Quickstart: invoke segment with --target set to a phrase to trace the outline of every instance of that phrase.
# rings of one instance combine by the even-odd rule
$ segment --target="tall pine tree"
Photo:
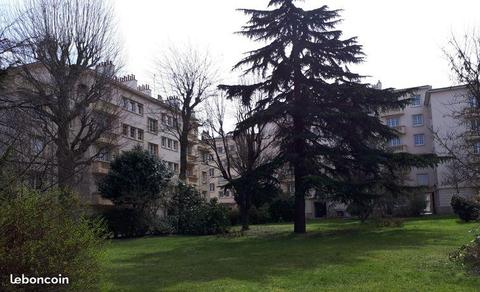
[[[368,189],[365,184],[377,185],[385,168],[418,166],[423,167],[434,165],[435,158],[431,156],[417,156],[404,153],[398,154],[387,151],[383,145],[398,132],[382,124],[378,116],[379,111],[404,107],[409,100],[398,100],[405,93],[391,89],[379,90],[362,81],[362,76],[349,70],[348,65],[362,62],[364,54],[355,37],[342,39],[342,31],[334,29],[340,20],[338,10],[331,10],[326,6],[311,10],[305,10],[295,5],[294,0],[270,0],[267,10],[240,9],[251,18],[239,33],[249,38],[267,44],[251,52],[233,68],[245,68],[245,74],[261,74],[263,81],[248,85],[220,85],[229,98],[240,98],[247,104],[256,91],[267,93],[267,97],[258,102],[258,111],[249,119],[236,126],[240,129],[267,121],[276,125],[278,145],[282,159],[293,167],[295,183],[295,221],[294,230],[297,234],[306,232],[305,209],[305,196],[311,189],[341,197],[343,201],[350,196],[358,195],[358,189]],[[358,177],[358,173],[368,174],[369,181],[348,178]]]

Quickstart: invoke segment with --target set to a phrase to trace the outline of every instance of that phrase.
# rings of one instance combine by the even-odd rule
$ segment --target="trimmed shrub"
[[[215,234],[227,232],[230,225],[227,208],[218,203],[216,199],[212,199],[208,203],[201,195],[198,191],[193,188],[180,182],[176,187],[171,198],[168,202],[168,214],[166,220],[167,224],[170,224],[172,230],[178,234],[185,234],[200,235]]]
[[[279,198],[275,200],[270,204],[269,211],[271,219],[274,222],[290,222],[294,220],[295,212],[295,206],[294,197],[289,197],[286,199]]]
[[[150,225],[149,221],[143,213],[137,210],[132,209],[128,208],[113,208],[103,213],[103,218],[104,218],[109,232],[116,238],[127,238],[143,236],[146,234],[149,229]]]
[[[103,254],[105,233],[102,222],[98,220],[92,221],[83,216],[78,202],[73,195],[59,192],[38,193],[30,190],[21,190],[0,201],[0,275],[0,290],[5,291],[19,289],[10,285],[9,274],[20,276],[24,274],[30,277],[51,276],[56,276],[60,274],[69,278],[69,284],[64,287],[44,285],[40,286],[42,291],[58,291],[62,289],[85,291],[90,291],[98,289],[101,258]],[[22,286],[26,290],[37,290],[38,286],[34,287]]]
[[[468,200],[463,197],[457,195],[453,195],[451,201],[451,205],[454,212],[454,213],[458,215],[460,219],[466,222],[467,222],[478,219],[480,215],[480,204],[476,202],[469,200]]]

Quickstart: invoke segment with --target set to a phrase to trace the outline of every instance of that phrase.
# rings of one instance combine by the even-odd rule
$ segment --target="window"
[[[178,142],[177,141],[173,141],[173,148],[176,152],[178,149]]]
[[[474,144],[474,148],[473,150],[474,154],[480,154],[480,142],[478,142]]]
[[[215,192],[215,184],[214,183],[210,183],[209,186],[209,191],[213,192],[214,190]]]
[[[415,146],[423,146],[424,144],[424,134],[415,134],[414,136],[414,140]]]
[[[148,150],[152,155],[157,156],[158,156],[158,146],[157,144],[149,143],[148,144]]]
[[[167,125],[171,126],[172,124],[172,117],[171,116],[167,116]]]
[[[421,114],[414,114],[416,115],[412,115],[412,124],[414,127],[418,126],[422,126],[424,123],[423,115]]]
[[[129,128],[128,125],[124,124],[122,126],[122,134],[125,136],[127,136],[129,131],[128,128]]]
[[[148,118],[148,131],[152,133],[157,134],[158,132],[158,122],[157,120],[152,118]]]
[[[137,104],[138,108],[138,113],[141,115],[143,115],[143,105],[141,104]]]
[[[389,118],[387,119],[387,123],[388,127],[395,128],[393,127],[398,127],[400,124],[400,118],[398,117],[394,117],[396,118]]]
[[[110,152],[106,149],[102,149],[98,151],[97,159],[101,161],[107,162],[111,161],[111,157]]]
[[[137,129],[138,135],[138,140],[142,140],[143,142],[144,136],[144,131],[140,129]]]
[[[478,103],[477,99],[473,96],[472,96],[468,98],[468,102],[470,107],[472,108],[476,108],[478,107]]]
[[[225,195],[223,191],[218,191],[219,198],[220,197],[224,197]]]
[[[480,128],[480,120],[476,119],[474,119],[470,121],[471,125],[471,130],[475,132],[479,132]]]
[[[215,175],[215,170],[212,168],[210,168],[209,171],[209,175],[210,177],[214,177]]]
[[[218,147],[218,153],[221,153],[219,154],[223,153],[223,147]]]
[[[166,137],[162,137],[161,142],[162,147],[166,147],[166,142],[167,138]]]
[[[130,101],[130,111],[133,112],[137,112],[137,108],[136,104],[137,106],[136,102],[135,102],[131,100]]]
[[[136,128],[132,127],[130,127],[130,137],[135,139],[136,137]]]
[[[205,152],[203,152],[202,155],[202,161],[203,163],[207,163],[209,160],[209,153]]]
[[[417,174],[417,184],[420,186],[428,186],[429,182],[429,179],[428,174]]]
[[[166,124],[166,119],[167,115],[164,113],[162,113],[161,118],[163,124]]]
[[[230,190],[226,190],[225,192],[225,196],[228,197],[230,197]]]
[[[229,145],[229,149],[230,151],[234,151],[235,149],[235,145]]]
[[[173,166],[174,172],[177,173],[178,173],[179,169],[179,165],[176,163],[174,163]]]
[[[413,107],[417,107],[421,106],[421,96],[419,95],[415,95],[411,97],[411,106]]]
[[[399,137],[395,137],[395,138],[390,139],[389,144],[389,146],[393,147],[401,145],[400,144],[400,139]]]
[[[167,139],[167,148],[171,149],[172,147],[172,140],[171,139]]]
[[[141,104],[133,100],[123,97],[123,108],[128,111],[142,115],[143,115],[144,109],[143,104]]]
[[[204,183],[204,185],[207,181],[207,172],[203,171],[202,172],[202,183]]]

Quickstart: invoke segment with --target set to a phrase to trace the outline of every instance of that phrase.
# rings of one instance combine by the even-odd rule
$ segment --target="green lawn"
[[[108,251],[102,287],[104,291],[153,291],[157,290],[184,291],[262,291],[266,290],[281,291],[473,291],[480,291],[480,277],[470,276],[447,258],[450,252],[473,237],[468,231],[477,225],[460,223],[451,218],[424,218],[408,221],[403,228],[378,228],[371,225],[362,225],[355,221],[333,220],[309,222],[307,235],[295,235],[291,233],[292,225],[254,226],[247,236],[230,238],[213,236],[199,237],[174,236],[114,241]]]

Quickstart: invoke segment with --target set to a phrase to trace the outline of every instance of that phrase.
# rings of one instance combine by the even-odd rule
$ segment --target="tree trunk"
[[[179,179],[185,182],[186,182],[187,172],[187,160],[188,140],[188,131],[183,130],[181,134],[179,143],[180,145],[180,162]]]
[[[69,132],[70,130],[69,123],[66,123],[58,127],[58,138],[56,155],[57,161],[57,176],[59,188],[64,190],[71,189],[74,185],[75,167],[74,162],[70,154],[69,143]]]
[[[246,194],[240,194],[240,206],[239,204],[240,212],[240,219],[242,227],[242,229],[240,230],[244,231],[249,230],[249,220],[248,216],[249,208],[248,199]]]

